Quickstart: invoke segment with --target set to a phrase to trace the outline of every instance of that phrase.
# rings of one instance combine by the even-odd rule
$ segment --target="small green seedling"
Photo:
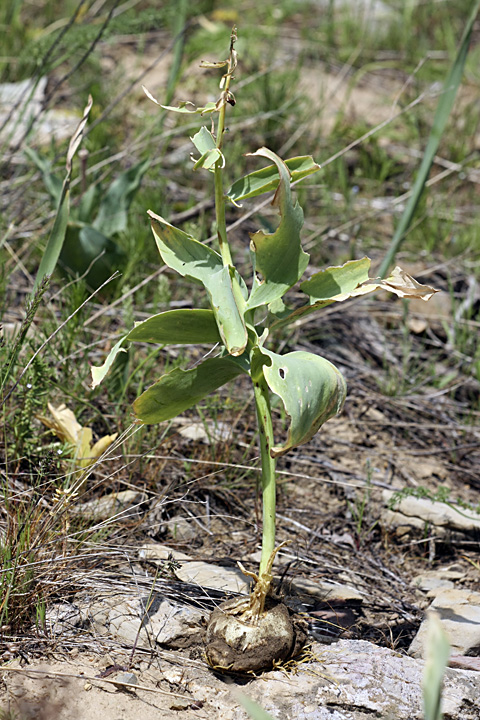
[[[217,63],[203,62],[202,67],[224,69],[219,99],[198,109],[189,102],[168,110],[217,118],[216,129],[203,126],[191,140],[199,155],[192,168],[214,174],[214,183],[218,252],[149,211],[154,237],[163,262],[182,276],[204,287],[211,309],[179,309],[162,312],[140,323],[115,345],[103,366],[92,369],[94,386],[101,382],[125,341],[177,344],[210,343],[214,348],[207,359],[188,370],[176,369],[165,374],[137,398],[132,408],[139,421],[147,424],[163,422],[175,417],[227,383],[244,374],[251,380],[258,422],[262,469],[263,520],[262,552],[259,573],[251,597],[224,611],[223,615],[235,615],[242,625],[257,626],[267,613],[268,598],[271,593],[271,572],[275,549],[275,459],[311,439],[323,423],[340,411],[346,397],[346,384],[339,370],[328,360],[308,352],[296,351],[281,355],[274,351],[271,344],[275,330],[325,306],[380,289],[388,290],[401,297],[421,297],[426,300],[436,291],[419,284],[398,267],[386,280],[369,278],[370,260],[364,258],[318,272],[299,285],[306,296],[306,303],[298,309],[289,309],[281,299],[303,277],[310,258],[301,247],[302,209],[292,195],[291,184],[321,169],[310,156],[296,157],[284,161],[264,146],[250,155],[269,162],[268,166],[241,178],[225,193],[223,175],[227,157],[223,150],[226,108],[236,102],[230,88],[237,62],[235,29],[232,33],[229,58]],[[234,264],[227,236],[225,214],[226,202],[238,205],[241,201],[274,190],[273,204],[280,216],[278,227],[272,234],[260,230],[251,235],[250,248],[253,271],[250,283],[241,277]],[[290,637],[288,650],[272,647],[273,657],[254,660],[243,648],[241,655],[252,665],[240,668],[222,639],[215,652],[206,650],[210,664],[221,669],[257,669],[289,655],[294,640]],[[271,393],[283,402],[290,426],[284,443],[275,443],[270,402]]]

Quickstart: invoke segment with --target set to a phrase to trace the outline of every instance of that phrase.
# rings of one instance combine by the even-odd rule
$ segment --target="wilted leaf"
[[[275,164],[249,174],[235,181],[227,193],[227,196],[232,202],[237,203],[244,199],[254,197],[264,193],[276,190],[279,182],[278,169]],[[321,166],[314,162],[312,156],[298,156],[284,161],[290,173],[292,183],[320,170]]]
[[[300,242],[300,231],[303,225],[303,212],[297,201],[293,202],[290,185],[289,171],[281,159],[271,151],[266,148],[262,148],[252,155],[262,156],[274,161],[277,167],[280,179],[272,204],[278,208],[281,216],[280,224],[274,233],[266,233],[259,231],[251,235],[251,247],[255,255],[255,272],[260,272],[263,277],[261,282],[255,282],[246,308],[250,309],[276,301],[291,287],[299,280],[308,265],[309,255],[302,250]]]
[[[213,311],[201,309],[176,309],[155,315],[137,324],[131,332],[125,338],[130,341],[170,344],[216,343],[222,341],[220,336]]]
[[[221,256],[215,251],[168,223],[164,219],[149,211],[152,223],[152,229],[160,255],[166,264],[183,276],[189,277],[202,283],[207,291],[222,339],[229,353],[233,355],[241,355],[246,346],[248,337],[243,316],[244,311],[239,276],[224,265]]]
[[[378,290],[386,290],[404,298],[419,298],[426,301],[438,291],[428,285],[422,285],[400,268],[396,267],[391,276],[385,279],[369,279],[368,274],[371,260],[365,257],[359,260],[349,261],[341,266],[331,267],[316,273],[311,278],[300,285],[300,289],[310,296],[310,304],[299,308],[289,314],[284,313],[271,327],[276,327],[287,324],[301,317],[305,316],[334,302],[341,302],[354,297],[365,295]]]
[[[147,97],[156,104],[164,109],[180,113],[193,114],[201,114],[210,113],[216,111],[216,103],[211,102],[200,108],[195,108],[194,104],[188,101],[183,101],[176,107],[163,105],[156,100],[143,84],[142,88]],[[193,109],[188,109],[186,105],[192,106]]]
[[[378,287],[390,291],[403,298],[419,298],[427,302],[438,291],[432,287],[418,283],[414,278],[398,266],[396,266],[391,275],[386,279],[379,281]]]
[[[323,423],[341,411],[346,395],[346,383],[340,371],[326,359],[303,351],[297,351],[280,355],[262,348],[256,351],[255,365],[263,364],[262,370],[270,390],[281,398],[287,414],[290,418],[290,425],[286,442],[271,449],[271,457],[280,456],[290,449],[307,442],[314,436]]]
[[[48,408],[52,417],[50,418],[38,415],[38,419],[55,433],[61,441],[71,446],[71,450],[75,463],[79,468],[84,469],[93,464],[98,457],[104,453],[116,438],[117,434],[105,436],[98,441],[92,446],[92,430],[79,424],[73,412],[63,404],[57,407],[55,407],[48,402]]]
[[[232,357],[210,358],[191,370],[176,369],[164,375],[135,400],[133,406],[136,417],[145,424],[153,424],[171,419],[197,403],[212,392],[244,372],[238,363]]]

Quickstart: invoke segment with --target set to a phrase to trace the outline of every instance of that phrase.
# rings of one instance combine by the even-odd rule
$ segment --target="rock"
[[[454,587],[454,583],[450,580],[444,578],[441,573],[435,570],[436,571],[428,571],[416,576],[412,580],[412,585],[420,590],[427,592],[427,596],[434,597],[440,590],[447,589],[451,589]]]
[[[66,634],[71,634],[74,630],[82,625],[83,621],[81,612],[79,607],[73,603],[61,602],[47,608],[45,615],[45,626],[47,633],[53,636],[58,636]]]
[[[198,537],[198,527],[186,518],[182,516],[175,516],[163,524],[165,528],[173,539],[178,542],[190,542]]]
[[[216,589],[226,592],[231,592],[248,594],[250,586],[249,580],[239,569],[214,565],[199,561],[185,562],[179,569],[175,571],[176,576],[182,581],[195,584],[201,587]]]
[[[76,506],[72,506],[71,510],[72,514],[80,515],[86,517],[96,520],[112,519],[115,515],[120,519],[125,519],[139,516],[139,505],[145,501],[146,497],[145,493],[138,491],[126,490],[101,497]]]
[[[461,539],[462,535],[480,532],[480,514],[472,510],[454,506],[441,502],[431,500],[427,498],[419,498],[410,495],[402,498],[395,505],[395,509],[385,508],[382,512],[381,521],[384,526],[395,530],[397,536],[402,536],[412,531],[419,530],[424,531],[426,525],[431,525],[436,537],[448,539]],[[385,505],[389,505],[394,495],[391,490],[383,490],[383,498]]]
[[[436,610],[440,618],[442,625],[448,636],[452,649],[452,653],[460,655],[478,655],[480,651],[480,594],[466,589],[442,589],[437,594],[429,608]],[[424,620],[409,649],[409,654],[415,657],[423,657],[423,650],[426,634],[426,621]]]
[[[358,604],[363,603],[364,597],[359,591],[352,587],[325,580],[319,579],[314,580],[306,578],[299,577],[293,579],[291,582],[292,591],[298,595],[306,595],[334,606],[335,601],[352,601]]]
[[[244,692],[275,718],[302,720],[369,720],[374,717],[391,720],[424,720],[421,685],[424,662],[365,641],[342,640],[330,646],[313,643],[311,660],[299,664],[294,675],[290,676],[280,670],[272,671],[250,681]],[[238,705],[232,685],[212,677],[207,683],[203,673],[192,668],[188,683],[189,692],[203,704],[205,716],[217,720],[246,720],[247,715]],[[480,694],[480,675],[471,671],[447,669],[445,676],[443,707],[445,720],[478,720],[478,698]],[[164,669],[164,676],[171,682],[187,682],[184,669],[170,667]]]
[[[127,690],[128,692],[130,685],[138,685],[139,683],[137,676],[133,673],[129,672],[121,672],[116,675],[114,679],[114,683],[118,690],[124,691]]]
[[[205,444],[215,444],[219,442],[226,442],[231,438],[232,432],[232,427],[230,423],[220,421],[214,422],[210,421],[202,422],[195,422],[188,420],[179,419],[175,422],[182,425],[178,432],[184,439],[195,442],[201,442]]]
[[[201,643],[202,637],[202,618],[204,613],[200,609],[175,603],[160,594],[154,594],[152,598],[115,597],[92,606],[89,610],[89,617],[97,632],[103,635],[109,635],[119,642],[151,649],[152,643],[174,648],[182,648]]]
[[[68,111],[55,109],[43,110],[48,80],[47,76],[36,79],[28,79],[13,83],[4,83],[0,85],[0,126],[6,123],[2,130],[3,137],[10,147],[16,147],[24,138],[26,132],[33,121],[33,135],[29,139],[29,144],[49,144],[53,139],[60,140],[71,137],[78,123],[79,118]]]
[[[164,561],[168,561],[171,557],[175,561],[182,562],[191,560],[191,557],[175,549],[170,548],[167,546],[157,543],[150,543],[142,546],[139,551],[139,560],[148,560],[154,562],[158,561],[161,566],[165,565]]]

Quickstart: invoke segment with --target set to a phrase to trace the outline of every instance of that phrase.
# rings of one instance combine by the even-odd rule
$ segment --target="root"
[[[254,579],[255,583],[254,587],[248,599],[244,603],[245,609],[240,612],[239,617],[242,621],[252,624],[258,623],[258,619],[263,615],[267,596],[271,595],[273,578],[272,569],[276,553],[291,541],[285,541],[272,551],[266,569],[260,576],[246,570],[240,562],[236,562],[243,574]]]

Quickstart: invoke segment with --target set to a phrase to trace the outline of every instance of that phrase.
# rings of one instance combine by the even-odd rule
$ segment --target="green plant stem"
[[[223,187],[223,174],[224,160],[223,154],[215,164],[214,172],[215,184],[215,201],[217,232],[219,246],[223,261],[226,266],[233,264],[231,253],[227,238],[225,211],[225,197]],[[227,73],[224,77],[225,83],[222,91],[221,102],[218,119],[216,146],[220,151],[222,150],[225,125],[226,106],[229,95],[229,90],[233,69],[233,35]]]
[[[254,394],[260,438],[262,473],[261,479],[262,483],[263,526],[261,559],[259,575],[261,576],[266,569],[270,558],[275,548],[275,519],[276,497],[275,466],[275,459],[271,457],[270,450],[274,442],[272,421],[268,386],[262,374],[254,382]]]
[[[215,204],[216,214],[217,234],[220,252],[225,266],[233,265],[230,248],[228,243],[226,230],[225,201],[223,187],[223,169],[219,164],[221,160],[215,164]]]

